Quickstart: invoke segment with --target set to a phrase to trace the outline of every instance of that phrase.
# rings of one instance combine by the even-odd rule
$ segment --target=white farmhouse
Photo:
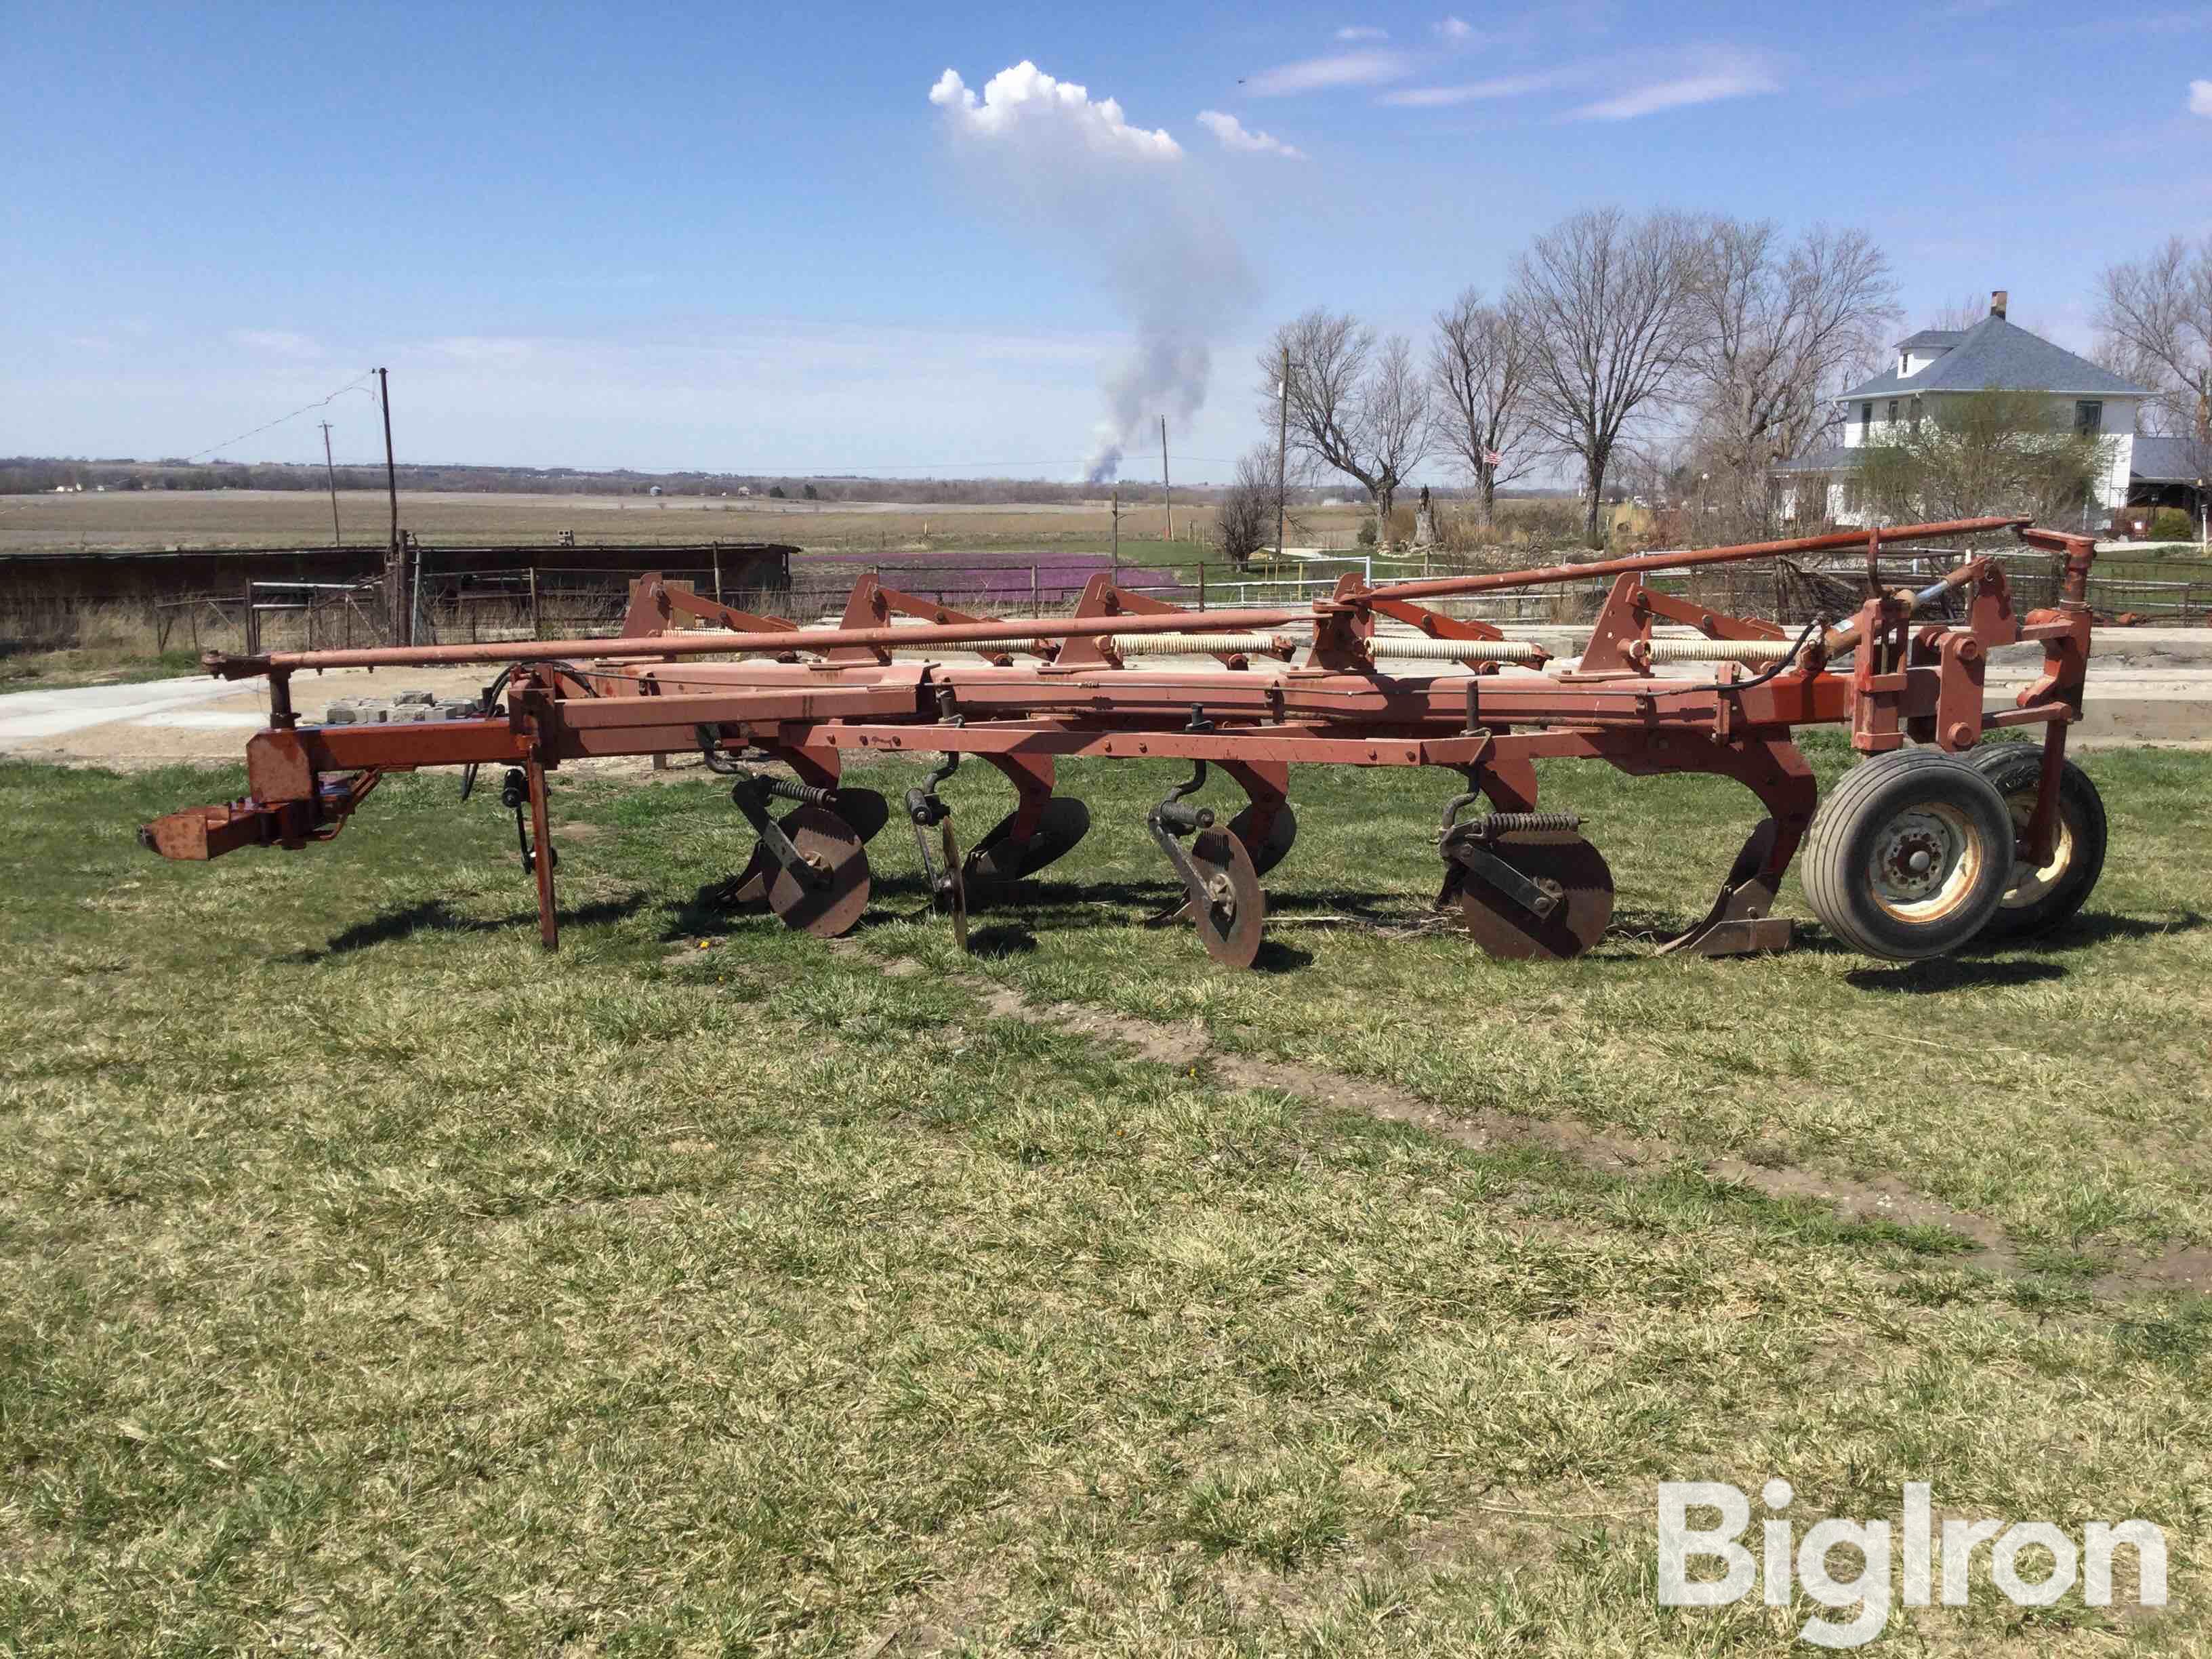
[[[2129,501],[2136,477],[2137,411],[2154,393],[2006,320],[2007,292],[1997,290],[1987,317],[1964,331],[1924,330],[1898,342],[1895,356],[1881,374],[1840,395],[1840,441],[1777,465],[1772,471],[1782,518],[1857,525],[1869,521],[1851,476],[1856,464],[1853,451],[1893,441],[1897,428],[1929,418],[1942,423],[1946,404],[1972,393],[1999,389],[2045,393],[2051,400],[2054,422],[2075,432],[2112,439],[2112,468],[2095,487],[2094,508],[2102,514]]]

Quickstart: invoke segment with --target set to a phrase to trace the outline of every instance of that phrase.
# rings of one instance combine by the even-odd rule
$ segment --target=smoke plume
[[[1026,61],[993,76],[979,94],[948,68],[928,94],[964,156],[997,207],[1080,269],[1094,272],[1120,305],[1135,335],[1133,349],[1101,378],[1107,408],[1086,471],[1091,482],[1115,478],[1125,448],[1145,446],[1160,416],[1184,425],[1206,398],[1212,345],[1248,311],[1256,294],[1253,275],[1224,213],[1192,173],[1180,145],[1164,131],[1134,128],[1112,98],[1093,101],[1084,87],[1055,79]]]

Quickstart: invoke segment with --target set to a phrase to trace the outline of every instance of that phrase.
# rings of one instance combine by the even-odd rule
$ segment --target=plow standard
[[[140,835],[167,858],[200,860],[251,846],[298,849],[334,837],[388,772],[499,767],[549,949],[559,933],[545,775],[580,757],[697,752],[726,775],[756,844],[726,896],[823,937],[852,929],[871,897],[867,847],[892,816],[882,793],[841,783],[848,754],[942,757],[902,799],[929,890],[964,942],[969,889],[1017,883],[1070,853],[1090,827],[1083,803],[1054,793],[1060,758],[1182,758],[1194,769],[1146,820],[1185,895],[1157,921],[1188,921],[1217,962],[1249,967],[1259,949],[1267,905],[1260,881],[1293,847],[1292,765],[1434,766],[1456,775],[1442,819],[1440,906],[1493,957],[1573,958],[1599,940],[1613,914],[1613,877],[1577,816],[1540,807],[1534,761],[1601,759],[1631,775],[1709,772],[1744,784],[1765,808],[1703,918],[1663,948],[1722,956],[1785,947],[1791,925],[1770,913],[1784,873],[1802,856],[1805,892],[1821,921],[1850,948],[1900,961],[1941,954],[1978,937],[2027,938],[2078,909],[2102,866],[2106,820],[2094,785],[2065,756],[2067,725],[2079,718],[2092,629],[2085,592],[2094,544],[2011,519],[1984,519],[1371,586],[1347,575],[1328,599],[1285,609],[1191,612],[1093,578],[1070,617],[987,620],[860,580],[834,629],[743,612],[652,576],[638,581],[619,637],[208,657],[215,675],[270,680],[272,724],[248,742],[246,797],[156,818]],[[1863,547],[1869,591],[1854,616],[1798,629],[1717,612],[1649,585],[1657,572]],[[477,719],[313,726],[293,710],[292,678],[307,670],[500,664]],[[2006,531],[2062,564],[2061,603],[2019,617],[1996,560],[1968,556],[1926,588],[1881,591],[1874,562],[1882,545]],[[1613,579],[1580,658],[1564,661],[1486,622],[1446,615],[1431,602],[1597,578]],[[969,755],[998,769],[1016,792],[1012,811],[963,854],[939,786]],[[1863,758],[1825,804],[1793,733],[1823,723],[1844,727]],[[2010,708],[1984,707],[1988,652],[2026,641],[2042,645],[2043,672]],[[1246,797],[1227,821],[1196,799],[1218,766]],[[1976,745],[1987,731],[2039,726],[2041,744]],[[1689,627],[1695,637],[1657,637],[1659,623]],[[1209,665],[1139,665],[1161,656]]]

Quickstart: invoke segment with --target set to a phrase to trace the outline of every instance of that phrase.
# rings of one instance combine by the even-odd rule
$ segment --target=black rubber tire
[[[1845,945],[1871,956],[1907,962],[1940,955],[1972,941],[1987,926],[2011,882],[2015,834],[2009,810],[1996,789],[1975,765],[1936,749],[1908,749],[1875,757],[1853,769],[1820,807],[1800,856],[1807,899],[1823,924]],[[1901,852],[1911,832],[1933,827],[1955,854],[1945,857],[1934,889],[1926,898],[1910,897],[1910,873],[1893,865],[1892,890],[1885,896],[1875,862],[1886,841],[1893,853]],[[1917,825],[1901,822],[1913,813]]]
[[[2020,866],[1982,937],[1992,942],[2025,939],[2045,933],[2078,911],[2102,875],[2109,826],[2100,794],[2087,774],[2069,760],[2063,763],[2060,785],[2061,837],[2052,864],[2038,872]],[[2040,744],[2010,742],[1985,744],[1971,751],[1967,757],[2004,799],[2016,827],[2024,829],[2033,809],[2039,784],[2042,751]]]

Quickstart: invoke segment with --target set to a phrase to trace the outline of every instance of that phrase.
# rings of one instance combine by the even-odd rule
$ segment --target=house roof
[[[2186,438],[2136,435],[2132,447],[2131,473],[2137,479],[2156,483],[2195,483],[2204,472],[2204,458],[2191,441]]]
[[[2149,396],[2149,391],[1999,317],[1990,316],[1953,337],[1951,346],[1930,365],[1908,378],[1899,375],[1893,368],[1840,395],[1844,402],[1911,393],[1975,392],[2001,387],[2092,396]],[[1900,345],[1923,340],[1942,343],[1947,331],[1926,331]]]
[[[1930,346],[1953,347],[1964,337],[1965,331],[1930,329],[1918,331],[1897,343],[1897,348],[1901,351],[1911,351]]]

